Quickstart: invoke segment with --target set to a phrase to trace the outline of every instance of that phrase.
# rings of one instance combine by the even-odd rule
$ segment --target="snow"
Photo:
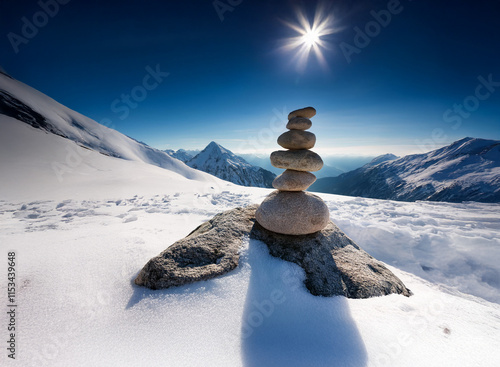
[[[356,300],[339,297],[326,298],[311,296],[303,286],[304,273],[298,266],[270,256],[265,245],[258,241],[246,239],[238,268],[224,276],[212,280],[160,291],[154,291],[133,285],[133,279],[148,260],[219,212],[239,206],[260,202],[271,190],[237,186],[198,171],[193,177],[190,168],[178,165],[171,169],[164,169],[140,160],[117,159],[81,147],[74,141],[50,134],[5,116],[0,117],[0,240],[3,256],[9,251],[16,251],[17,303],[17,361],[9,360],[5,348],[0,355],[1,366],[320,366],[500,366],[500,292],[499,277],[500,251],[498,204],[407,203],[321,194],[330,208],[332,220],[370,254],[386,263],[414,294],[409,298],[398,295]],[[7,261],[0,261],[1,293],[6,294]],[[69,168],[60,179],[53,167],[54,162],[64,164]],[[1,311],[0,324],[6,325],[7,313]],[[4,327],[2,337],[8,337]]]
[[[422,202],[410,203],[372,199],[325,195],[321,194],[329,206],[332,219],[356,242],[377,259],[436,283],[495,302],[500,304],[500,239],[498,235],[500,228],[500,204],[470,203],[463,204]]]

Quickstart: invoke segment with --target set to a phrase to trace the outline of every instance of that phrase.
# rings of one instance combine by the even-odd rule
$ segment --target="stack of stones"
[[[293,235],[302,235],[314,233],[325,228],[329,221],[329,211],[323,200],[317,196],[304,191],[315,182],[316,176],[309,171],[317,171],[322,168],[323,162],[320,156],[310,150],[315,144],[316,138],[313,133],[305,131],[311,127],[312,123],[310,119],[317,113],[311,106],[291,112],[288,116],[288,123],[285,127],[290,130],[278,137],[278,144],[287,150],[274,151],[271,155],[271,162],[274,167],[287,169],[273,181],[273,186],[277,191],[272,192],[261,204],[256,213],[256,219],[261,226],[270,231],[282,234]]]

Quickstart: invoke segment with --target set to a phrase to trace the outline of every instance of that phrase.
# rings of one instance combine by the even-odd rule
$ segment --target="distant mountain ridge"
[[[442,148],[427,153],[410,155],[400,158],[377,162],[381,157],[360,168],[343,174],[337,177],[318,179],[316,183],[311,186],[310,191],[383,199],[410,201],[420,200],[458,202],[468,201],[489,202],[500,202],[500,141],[467,137]],[[385,159],[392,156],[385,155]]]
[[[191,167],[211,174],[221,179],[240,185],[247,186],[271,188],[272,182],[277,175],[260,167],[249,164],[248,162],[217,143],[212,141],[197,155],[186,161],[186,164]],[[182,151],[180,154],[181,158],[187,157]],[[178,150],[175,154],[179,154]]]
[[[164,152],[168,154],[168,155],[181,161],[185,163],[186,163],[191,159],[192,159],[194,155],[191,154],[187,151],[183,149],[179,149],[176,151],[171,149],[164,150]]]

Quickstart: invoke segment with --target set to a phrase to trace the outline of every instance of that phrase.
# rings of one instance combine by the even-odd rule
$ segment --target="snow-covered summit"
[[[311,190],[345,195],[408,201],[422,200],[460,202],[465,201],[500,202],[500,141],[467,137],[442,148],[427,153],[410,155],[398,159],[381,162],[377,164],[371,163],[360,168],[333,178],[320,179],[312,186]]]
[[[276,176],[272,173],[260,167],[254,166],[250,164],[242,158],[236,155],[216,142],[212,141],[198,154],[185,163],[193,168],[209,173],[221,179],[245,186],[263,187],[272,188],[272,182]]]

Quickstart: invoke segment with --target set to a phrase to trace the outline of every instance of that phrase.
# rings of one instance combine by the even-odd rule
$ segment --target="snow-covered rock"
[[[423,154],[410,155],[397,159],[391,156],[378,157],[373,161],[363,167],[336,177],[319,179],[311,186],[310,190],[314,191],[354,196],[407,201],[423,200],[457,202],[469,201],[488,202],[500,202],[500,141],[474,138],[467,137],[448,146]]]
[[[254,166],[250,164],[243,159],[217,143],[213,141],[198,154],[187,162],[186,164],[193,168],[209,173],[221,179],[240,185],[247,186],[271,188],[272,182],[277,175],[260,167]]]

